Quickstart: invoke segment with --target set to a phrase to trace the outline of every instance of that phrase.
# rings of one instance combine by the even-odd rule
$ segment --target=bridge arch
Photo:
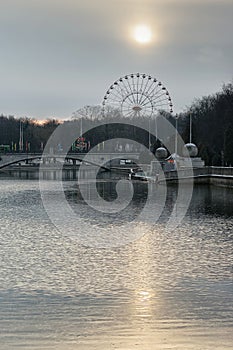
[[[40,156],[26,157],[25,157],[12,161],[0,165],[0,170],[1,170],[15,164],[18,164],[22,162],[37,160],[39,159],[39,160],[43,158],[48,159],[64,159],[64,157],[62,156],[56,155],[50,156],[38,155]],[[103,169],[106,171],[111,171],[111,169],[110,168],[99,164],[88,160],[88,161],[78,157],[66,156],[65,159],[67,160],[78,161],[86,163],[91,165],[98,166],[98,167]]]

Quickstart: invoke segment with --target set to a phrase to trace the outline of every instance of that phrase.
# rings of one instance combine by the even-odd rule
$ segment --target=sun
[[[148,26],[144,25],[139,25],[135,27],[133,31],[133,36],[134,40],[141,44],[147,44],[151,42],[152,38],[152,34],[151,30]]]

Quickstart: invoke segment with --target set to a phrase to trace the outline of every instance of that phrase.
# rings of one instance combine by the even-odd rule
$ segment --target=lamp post
[[[150,128],[150,116],[149,118],[149,128],[148,141],[148,148],[150,152],[151,143],[151,139]]]
[[[190,128],[189,142],[192,143],[192,115],[190,112],[190,127],[189,130]]]
[[[80,135],[82,138],[83,130],[83,117],[81,114],[80,127]]]
[[[178,114],[176,114],[175,119],[176,122],[175,123],[176,132],[175,133],[175,155],[177,155],[178,149]]]
[[[158,137],[158,127],[157,123],[158,113],[155,118],[155,129],[156,141]]]
[[[20,125],[18,126],[20,126],[19,130],[20,128],[19,133],[19,151],[21,151],[22,153],[23,149],[23,137],[24,139],[23,132],[23,122],[20,118]]]

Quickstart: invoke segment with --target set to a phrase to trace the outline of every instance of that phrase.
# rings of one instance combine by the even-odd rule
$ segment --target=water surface
[[[167,197],[166,206],[158,223],[145,232],[141,238],[129,244],[118,248],[100,249],[83,246],[56,229],[50,221],[43,207],[37,181],[13,179],[2,177],[0,181],[0,210],[1,214],[0,241],[1,248],[0,263],[0,346],[1,350],[26,349],[63,349],[73,350],[112,349],[128,350],[175,349],[209,350],[214,349],[232,349],[233,298],[232,267],[233,191],[228,189],[204,186],[195,187],[191,205],[181,225],[172,232],[164,231],[165,222],[176,196],[176,187],[169,187]],[[94,224],[119,225],[114,216],[97,217],[95,210],[90,210],[81,197],[75,181],[65,181],[63,185],[71,207],[81,209],[81,219],[88,220]],[[145,184],[139,184],[138,192],[127,209],[117,219],[129,221],[135,218],[144,202],[146,194]],[[105,199],[112,200],[116,197],[113,182],[104,181],[99,184],[99,192]],[[50,194],[56,206],[54,194]],[[155,196],[159,189],[154,187]],[[90,184],[86,188],[91,191]],[[84,229],[83,235],[88,234]]]

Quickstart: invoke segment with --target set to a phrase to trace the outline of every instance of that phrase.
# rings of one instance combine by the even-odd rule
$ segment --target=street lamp
[[[24,147],[23,143],[24,141],[23,138],[24,140],[23,131],[23,122],[20,118],[20,123],[19,127],[20,125],[19,132],[19,151],[23,151],[23,145]]]
[[[177,155],[178,149],[178,114],[176,114],[175,119],[176,122],[175,123],[176,132],[175,133],[175,155]]]
[[[150,128],[151,130],[150,121],[150,116],[149,119],[149,127],[148,142],[148,148],[150,152],[151,144],[151,132]]]
[[[192,143],[192,115],[190,112],[190,126],[189,130],[190,128],[189,142],[190,143]]]

